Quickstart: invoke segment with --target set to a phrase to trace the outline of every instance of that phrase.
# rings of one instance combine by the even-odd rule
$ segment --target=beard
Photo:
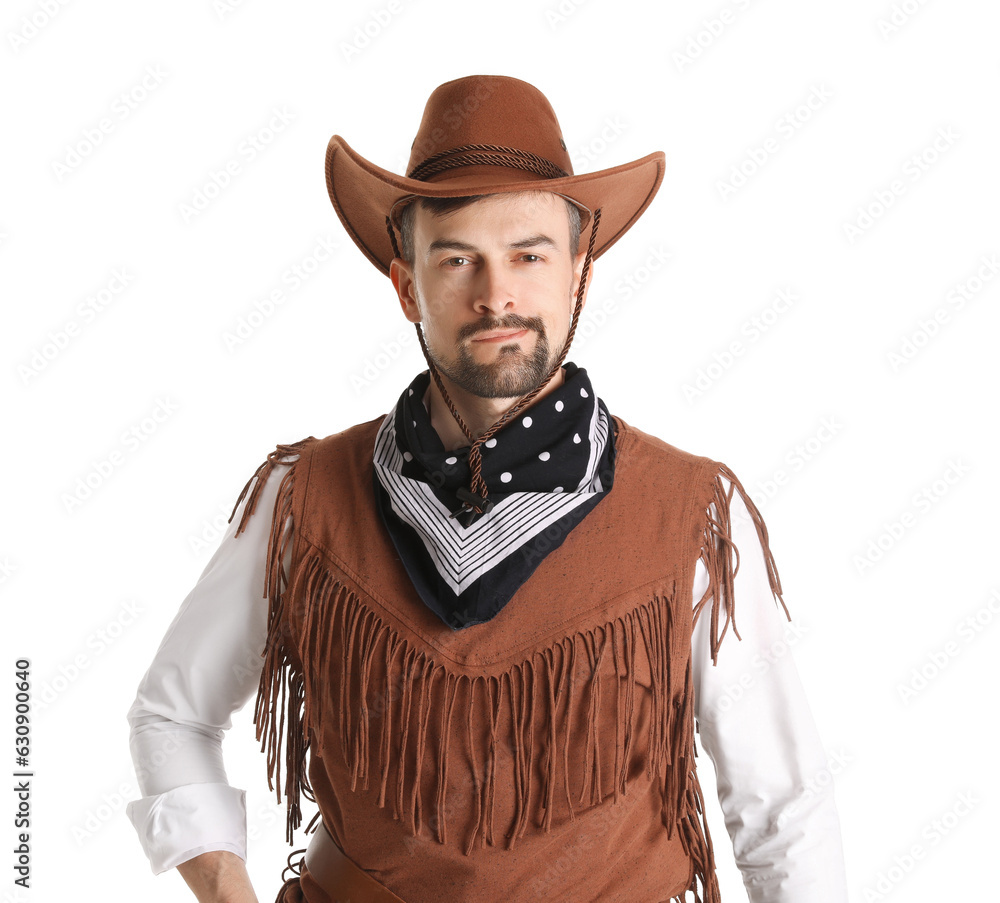
[[[522,351],[519,342],[499,345],[496,360],[488,364],[477,363],[472,357],[465,343],[459,345],[457,356],[453,361],[446,361],[427,350],[438,371],[471,395],[486,398],[517,398],[527,394],[540,385],[548,374],[552,364],[547,336],[542,319],[511,314],[504,317],[487,318],[465,326],[460,331],[459,340],[468,338],[480,332],[502,329],[530,329],[537,334],[534,350],[528,354]]]

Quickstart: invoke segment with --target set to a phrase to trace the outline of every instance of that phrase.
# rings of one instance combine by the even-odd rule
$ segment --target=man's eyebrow
[[[446,238],[432,241],[428,248],[428,254],[443,250],[453,250],[465,252],[473,252],[477,249],[468,243],[462,242],[456,239]]]
[[[471,253],[477,251],[477,247],[457,239],[447,238],[441,238],[430,243],[427,253],[432,254],[438,251],[449,250]],[[545,246],[555,248],[559,247],[552,238],[543,234],[538,234],[510,243],[508,249],[517,250]]]
[[[510,249],[523,249],[535,247],[546,246],[556,249],[558,247],[555,241],[551,238],[543,234],[538,234],[509,244]]]

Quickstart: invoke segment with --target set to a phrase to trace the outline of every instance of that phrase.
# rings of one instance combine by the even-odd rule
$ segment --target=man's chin
[[[445,374],[453,382],[467,392],[478,397],[502,400],[507,399],[513,401],[531,392],[544,381],[548,371],[540,372],[535,368],[529,368],[498,362],[493,365],[462,369]]]

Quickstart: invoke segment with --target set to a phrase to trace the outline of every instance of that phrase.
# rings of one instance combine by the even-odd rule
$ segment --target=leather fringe
[[[291,845],[294,831],[301,823],[301,797],[314,801],[305,766],[310,737],[304,727],[304,680],[301,665],[289,652],[291,644],[283,643],[285,591],[288,583],[282,564],[293,535],[291,528],[285,530],[286,522],[291,520],[294,464],[301,448],[314,438],[309,437],[289,445],[277,445],[246,483],[229,518],[230,522],[249,490],[250,494],[235,535],[240,536],[255,511],[263,488],[275,466],[280,463],[292,464],[279,485],[272,518],[265,570],[264,594],[269,600],[268,629],[263,655],[264,659],[255,707],[256,739],[261,742],[261,750],[266,753],[269,789],[275,791],[277,800],[281,802],[281,767],[282,739],[285,738],[285,791],[287,811],[286,839]],[[282,461],[289,456],[294,456],[292,461]]]
[[[774,596],[781,604],[789,621],[790,615],[782,597],[782,590],[775,562],[769,546],[767,530],[759,510],[733,472],[721,462],[712,462],[716,471],[712,485],[712,502],[706,511],[700,560],[704,561],[709,578],[708,588],[693,610],[692,628],[710,598],[712,664],[717,664],[718,651],[730,623],[736,636],[740,639],[735,620],[734,581],[739,568],[739,551],[732,539],[731,502],[734,492],[739,492],[754,525],[764,557],[769,585]],[[680,810],[683,814],[679,822],[682,845],[694,864],[692,881],[687,890],[694,894],[694,903],[721,903],[712,843],[707,824],[701,787],[695,776],[695,756],[692,674],[689,660],[681,704],[680,718],[685,728],[677,733],[685,744],[680,754],[686,778],[682,790],[684,799]],[[685,893],[671,899],[684,903]],[[720,633],[719,622],[723,612],[726,617]],[[723,484],[723,478],[730,483],[727,491]],[[682,773],[682,768],[675,768],[674,775]],[[664,824],[670,828],[664,812]]]
[[[670,838],[676,829],[694,868],[690,887],[697,903],[720,903],[713,848],[705,819],[704,801],[696,774],[692,674],[690,658],[683,676],[673,673],[671,649],[675,639],[672,598],[661,594],[601,627],[574,633],[495,676],[455,674],[414,647],[330,571],[321,553],[309,547],[301,552],[290,584],[280,565],[293,532],[283,530],[291,515],[295,463],[282,461],[309,440],[277,447],[243,488],[237,507],[256,478],[237,536],[255,510],[260,491],[276,463],[292,463],[279,485],[270,532],[265,592],[270,602],[267,639],[254,719],[267,761],[269,786],[281,800],[281,754],[284,747],[287,842],[301,823],[300,796],[314,800],[305,769],[310,736],[318,727],[318,711],[339,712],[338,732],[353,791],[377,781],[379,807],[392,803],[393,818],[407,820],[414,836],[422,826],[421,766],[427,759],[427,731],[432,712],[438,718],[436,761],[437,788],[430,826],[440,843],[447,843],[449,738],[454,717],[465,720],[473,770],[474,824],[463,845],[468,856],[476,843],[496,845],[494,817],[498,746],[508,742],[514,765],[515,815],[505,836],[509,850],[528,828],[532,790],[532,741],[540,721],[547,739],[541,809],[533,823],[551,833],[555,793],[565,796],[571,819],[576,819],[575,805],[596,805],[613,792],[615,801],[625,794],[633,740],[636,654],[642,641],[649,666],[651,710],[646,774],[661,776],[662,819]],[[713,487],[714,513],[707,509],[701,557],[709,572],[709,589],[692,611],[695,621],[711,595],[713,663],[730,621],[735,632],[733,585],[740,557],[732,540],[729,505],[734,491],[739,491],[753,520],[765,555],[771,589],[784,607],[780,584],[761,515],[731,470],[717,462]],[[602,666],[610,659],[617,684],[614,775],[602,775],[600,730]],[[584,743],[585,766],[577,793],[570,785],[569,752],[574,709],[586,711]],[[285,604],[289,584],[304,601],[298,657],[287,634]],[[478,750],[471,727],[485,722],[490,728],[485,750]],[[500,714],[505,708],[512,726],[512,737],[498,737]],[[456,714],[456,701],[462,688],[469,707]],[[395,787],[388,786],[391,762],[397,762]],[[321,668],[337,661],[341,663],[334,673]],[[405,773],[408,761],[416,762],[414,775]],[[557,761],[562,760],[562,784],[557,779]],[[726,615],[721,634],[717,628],[722,610]],[[330,653],[334,644],[343,648],[339,657]],[[429,704],[432,695],[444,702],[438,707]],[[369,691],[372,685],[382,689],[375,699]],[[403,754],[414,743],[414,756]],[[720,477],[730,481],[728,493]],[[487,717],[473,717],[473,708]],[[376,738],[371,727],[380,722]]]
[[[505,743],[513,761],[514,819],[504,837],[510,850],[531,823],[551,833],[555,793],[563,794],[572,820],[578,807],[597,805],[613,793],[615,801],[625,794],[633,741],[636,643],[643,641],[650,666],[652,707],[649,732],[647,775],[666,774],[664,817],[674,823],[690,803],[687,787],[668,766],[689,748],[678,713],[680,688],[674,688],[670,656],[672,621],[670,600],[662,595],[605,625],[570,635],[495,676],[456,674],[415,648],[328,569],[321,553],[310,549],[301,557],[293,583],[305,593],[304,632],[299,642],[305,668],[305,730],[317,728],[315,710],[339,712],[338,733],[353,789],[378,787],[377,804],[384,809],[391,801],[393,818],[407,820],[410,833],[418,835],[424,820],[420,770],[432,755],[436,763],[435,805],[427,823],[440,844],[448,841],[447,781],[451,727],[456,717],[466,724],[473,771],[474,821],[463,850],[470,856],[478,837],[481,846],[496,845],[495,804],[498,747]],[[612,740],[601,736],[602,681],[613,679],[604,666],[611,661],[617,683],[614,775],[602,774],[601,751]],[[540,811],[531,813],[533,740],[540,726],[547,740]],[[564,726],[575,723],[574,711],[587,713],[582,742],[585,764],[577,789],[571,787],[569,748],[580,743]],[[426,751],[429,718],[437,717],[437,750]],[[473,724],[489,727],[486,744],[475,743]],[[499,737],[502,710],[508,715],[513,736]],[[335,675],[326,674],[318,663],[341,662]],[[467,707],[456,714],[456,700],[463,689]],[[396,763],[395,787],[389,784],[391,763]],[[406,773],[407,762],[416,762],[414,775]],[[373,683],[382,690],[376,698],[369,690]],[[322,682],[312,683],[312,674],[322,675]],[[379,722],[377,738],[371,726]],[[404,754],[412,744],[414,755]]]
[[[767,530],[760,512],[738,479],[724,463],[712,462],[717,471],[713,481],[713,493],[714,515],[711,509],[707,511],[700,559],[705,563],[709,578],[708,588],[693,610],[695,624],[708,599],[712,598],[711,615],[711,651],[713,664],[717,664],[718,649],[731,622],[736,639],[740,639],[735,620],[734,580],[739,568],[739,552],[732,539],[730,505],[734,491],[738,491],[753,522],[764,556],[770,588],[775,598],[781,603],[787,618],[791,618],[783,599],[781,586],[775,562],[769,546]],[[721,612],[725,612],[725,620],[720,634],[719,621]],[[723,477],[731,483],[727,492],[723,485]]]
[[[239,536],[245,529],[250,517],[255,513],[262,490],[276,464],[293,462],[282,462],[280,459],[290,456],[298,456],[300,449],[310,441],[314,441],[312,436],[292,444],[279,444],[274,451],[268,454],[264,462],[258,467],[245,484],[236,502],[227,522],[231,523],[240,504],[249,492],[250,496],[246,507],[243,513],[235,535]]]

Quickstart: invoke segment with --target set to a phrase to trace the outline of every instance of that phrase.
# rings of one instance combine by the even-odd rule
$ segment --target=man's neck
[[[516,402],[518,398],[485,398],[467,393],[449,380],[442,376],[455,407],[475,437],[479,436],[491,426]],[[433,377],[423,400],[429,411],[432,424],[446,450],[453,450],[469,446],[470,442],[447,406]],[[535,397],[523,410],[526,410],[564,383],[564,370],[561,366]]]

